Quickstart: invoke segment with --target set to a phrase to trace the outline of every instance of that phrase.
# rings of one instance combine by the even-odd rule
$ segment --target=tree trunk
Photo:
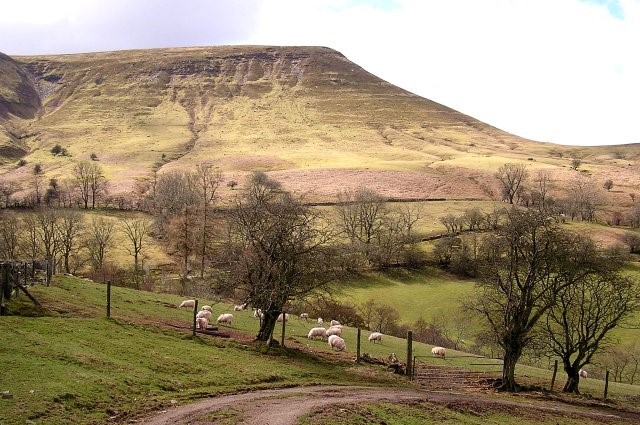
[[[579,394],[579,388],[578,390],[579,380],[579,371],[574,367],[568,364],[564,364],[564,369],[567,374],[567,380],[563,388],[563,392],[568,393],[574,393]]]
[[[275,327],[277,319],[280,313],[280,309],[276,310],[272,310],[264,311],[260,329],[258,334],[256,337],[256,341],[268,341]]]
[[[503,370],[501,390],[511,392],[517,392],[517,385],[515,381],[515,370],[517,362],[521,355],[522,348],[516,344],[512,343],[506,346],[503,359]]]

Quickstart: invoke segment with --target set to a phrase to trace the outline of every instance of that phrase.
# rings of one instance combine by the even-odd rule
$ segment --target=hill
[[[444,198],[449,199],[490,199],[496,196],[493,172],[505,162],[524,162],[532,169],[550,169],[559,191],[575,172],[569,168],[570,158],[579,157],[584,162],[582,168],[600,181],[615,175],[616,202],[628,203],[628,193],[640,191],[639,145],[579,148],[530,141],[505,132],[435,102],[414,95],[372,75],[334,50],[318,47],[225,46],[124,51],[57,56],[1,57],[2,75],[14,77],[0,79],[2,143],[0,173],[6,180],[27,181],[31,167],[15,167],[17,157],[30,164],[41,163],[47,177],[68,178],[74,163],[95,154],[110,183],[111,193],[128,193],[159,170],[191,169],[196,162],[211,162],[223,172],[226,180],[241,180],[250,170],[267,171],[288,189],[309,193],[313,200],[332,200],[339,189],[368,185],[389,197],[404,199]],[[68,150],[69,156],[53,156],[50,151],[57,143]]]

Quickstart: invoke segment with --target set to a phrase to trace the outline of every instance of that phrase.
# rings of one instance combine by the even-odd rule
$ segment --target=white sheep
[[[342,327],[340,326],[331,326],[326,332],[327,337],[333,335],[341,336],[342,332]]]
[[[262,310],[258,308],[254,310],[253,317],[255,319],[261,319],[263,316]]]
[[[282,322],[283,320],[283,315],[282,313],[278,316],[277,321],[278,322]],[[285,313],[285,322],[288,322],[289,318],[289,314],[287,313]]]
[[[222,313],[217,319],[217,323],[225,323],[231,325],[233,320],[233,314],[229,313]]]
[[[178,308],[186,307],[187,308],[194,308],[195,306],[195,300],[191,299],[187,300],[182,301]]]
[[[203,305],[201,308],[201,310],[210,311],[212,311],[212,307],[208,305]]]
[[[330,347],[338,350],[339,351],[343,351],[346,349],[346,345],[344,339],[336,335],[332,335],[328,337],[328,343]]]
[[[379,332],[372,332],[368,338],[369,343],[370,342],[374,342],[374,343],[383,341],[382,340],[383,334]]]
[[[324,323],[322,318],[320,317],[318,317],[317,322],[318,325],[323,325],[323,323]]]
[[[198,317],[200,318],[196,318],[196,328],[198,329],[205,330],[207,329],[209,320],[205,317]]]
[[[206,318],[208,322],[209,321],[210,321],[212,316],[212,312],[208,310],[200,310],[196,315],[196,319],[202,318]]]
[[[244,304],[236,305],[233,306],[234,311],[244,311],[246,309],[247,305],[245,302]]]
[[[321,337],[321,339],[327,338],[326,337],[326,329],[322,327],[315,327],[310,330],[308,334],[308,339],[315,339],[315,337]]]
[[[305,321],[308,320],[309,316],[309,314],[307,313],[301,313],[299,317],[301,318],[299,319],[304,319]]]
[[[442,359],[445,359],[446,351],[447,350],[443,347],[435,346],[437,347],[433,347],[431,351],[433,356],[436,357],[442,357]]]
[[[341,325],[339,321],[335,320],[331,320],[331,326],[336,326]]]
[[[580,378],[588,379],[588,372],[586,370],[582,369],[580,369],[578,373]]]

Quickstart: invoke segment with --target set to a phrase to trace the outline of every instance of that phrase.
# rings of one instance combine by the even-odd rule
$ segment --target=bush
[[[56,144],[53,148],[51,148],[50,152],[55,155],[62,153],[62,149],[63,149],[60,144]]]
[[[96,161],[98,160],[98,158],[96,154],[95,153],[91,153],[90,158],[91,160]]]
[[[24,159],[20,159],[18,162],[18,167],[21,167],[26,165],[27,163],[28,162]]]

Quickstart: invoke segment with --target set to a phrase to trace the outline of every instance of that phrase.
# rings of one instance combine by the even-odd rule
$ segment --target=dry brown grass
[[[28,164],[41,163],[47,177],[68,177],[75,162],[96,154],[109,180],[112,193],[128,193],[139,180],[149,179],[154,170],[190,170],[198,162],[212,162],[229,179],[242,180],[250,171],[261,170],[282,181],[286,188],[304,193],[318,201],[333,201],[338,190],[369,185],[387,197],[403,199],[441,198],[454,199],[494,199],[496,191],[493,175],[499,166],[507,162],[525,163],[531,170],[548,169],[554,177],[556,190],[564,190],[575,171],[569,169],[571,157],[582,157],[582,169],[598,182],[612,177],[615,192],[608,197],[613,204],[628,205],[630,192],[640,193],[640,146],[578,148],[533,142],[514,136],[439,104],[414,95],[382,81],[329,48],[223,47],[144,50],[60,56],[20,57],[16,61],[34,76],[43,104],[37,119],[0,124],[18,134]],[[0,167],[2,178],[26,181],[29,173],[15,167],[15,158],[0,153],[6,163]],[[58,143],[70,151],[71,157],[52,157],[49,149]],[[226,197],[234,193],[229,190],[221,191]],[[14,87],[7,83],[2,90]]]

